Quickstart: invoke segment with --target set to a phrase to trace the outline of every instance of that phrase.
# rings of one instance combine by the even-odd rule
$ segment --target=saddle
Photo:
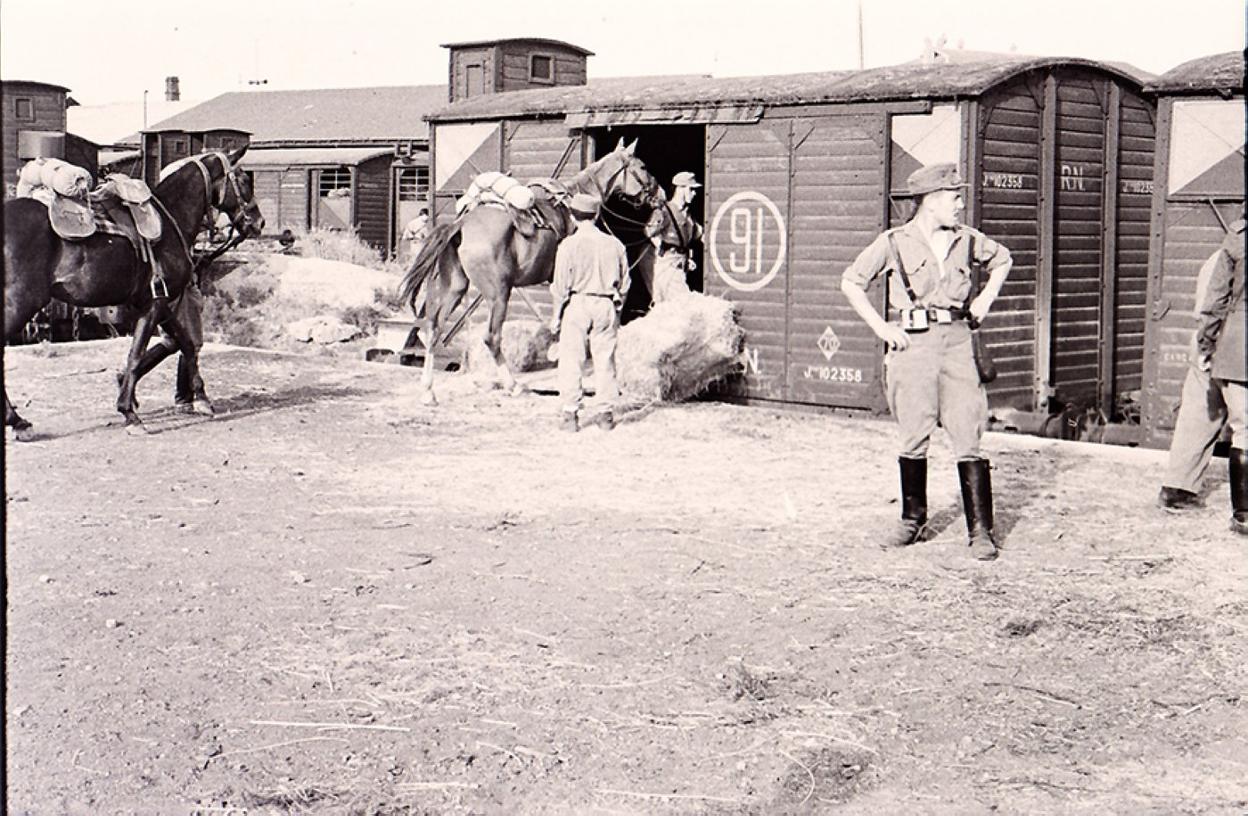
[[[141,258],[150,254],[150,247],[145,245],[159,240],[162,234],[162,224],[149,187],[144,181],[113,173],[83,200],[64,196],[54,196],[48,204],[50,221],[54,231],[63,239],[73,241],[84,240],[98,232],[118,235],[127,238]]]

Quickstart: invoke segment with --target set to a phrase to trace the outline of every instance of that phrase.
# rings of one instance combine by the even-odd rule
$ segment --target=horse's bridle
[[[224,211],[230,218],[231,224],[240,233],[242,228],[239,222],[246,218],[242,192],[236,169],[231,163],[224,152],[218,151],[208,154],[215,157],[221,162],[224,173],[221,182],[220,195],[216,196],[216,183],[201,156],[193,156],[190,160],[199,168],[204,179],[207,208],[209,212],[216,210]],[[226,197],[227,187],[233,192],[235,200],[235,212],[231,213],[226,207]]]
[[[615,180],[626,172],[630,173],[633,179],[643,188],[645,197],[652,200],[658,188],[657,182],[651,176],[648,182],[633,165],[635,160],[631,155],[622,157],[622,165],[608,177],[605,183],[600,183],[595,175],[590,175],[589,177],[595,188],[604,207],[609,197],[609,192]]]

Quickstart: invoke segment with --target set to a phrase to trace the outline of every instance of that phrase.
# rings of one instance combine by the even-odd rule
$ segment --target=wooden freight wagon
[[[1152,208],[1152,249],[1148,278],[1144,401],[1142,405],[1143,444],[1159,447],[1167,446],[1174,427],[1182,385],[1187,369],[1190,343],[1196,323],[1194,318],[1196,277],[1201,265],[1223,243],[1229,225],[1244,216],[1245,190],[1245,140],[1244,55],[1238,51],[1193,60],[1171,70],[1144,88],[1156,97],[1158,135]]]
[[[266,234],[277,235],[286,229],[296,230],[313,228],[355,230],[363,240],[380,250],[386,249],[390,243],[391,217],[390,173],[394,154],[394,147],[314,147],[291,148],[251,148],[241,161],[242,168],[252,174],[255,200],[266,218]]]
[[[700,259],[701,289],[740,303],[747,340],[745,375],[730,388],[734,397],[883,412],[883,346],[852,311],[838,289],[841,272],[877,232],[906,218],[901,195],[907,175],[922,164],[954,160],[970,180],[966,220],[1012,248],[1015,268],[986,327],[1002,375],[989,389],[994,405],[1046,410],[1052,401],[1099,403],[1111,411],[1120,396],[1141,387],[1150,198],[1153,167],[1153,109],[1141,93],[1142,74],[1130,68],[1081,60],[990,56],[963,62],[920,62],[869,70],[755,78],[639,80],[497,94],[461,101],[431,116],[435,201],[443,213],[477,171],[497,169],[523,180],[537,176],[567,177],[622,138],[639,138],[638,154],[665,185],[678,170],[694,170],[707,186],[694,211],[708,227]],[[879,284],[871,295],[882,310],[886,292]]]

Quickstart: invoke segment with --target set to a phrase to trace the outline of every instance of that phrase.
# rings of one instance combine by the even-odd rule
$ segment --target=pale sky
[[[165,75],[179,75],[184,99],[203,100],[227,91],[248,89],[247,80],[268,79],[265,89],[321,88],[445,83],[448,68],[443,42],[515,36],[537,36],[565,40],[592,50],[590,77],[704,72],[724,76],[857,68],[857,0],[630,0],[626,2],[567,0],[451,0],[447,2],[376,0],[282,0],[130,2],[122,4],[75,0],[0,0],[0,76],[67,85],[82,105],[141,100],[145,88],[159,99]],[[867,67],[915,59],[929,36],[974,49],[1128,62],[1157,74],[1193,57],[1244,48],[1245,0],[862,0]]]

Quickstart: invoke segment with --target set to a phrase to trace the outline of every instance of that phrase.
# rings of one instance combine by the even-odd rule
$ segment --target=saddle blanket
[[[463,195],[456,201],[456,211],[457,215],[472,209],[482,203],[502,204],[520,211],[526,211],[532,208],[534,201],[534,194],[532,190],[515,179],[501,172],[491,171],[480,174],[474,178]]]

